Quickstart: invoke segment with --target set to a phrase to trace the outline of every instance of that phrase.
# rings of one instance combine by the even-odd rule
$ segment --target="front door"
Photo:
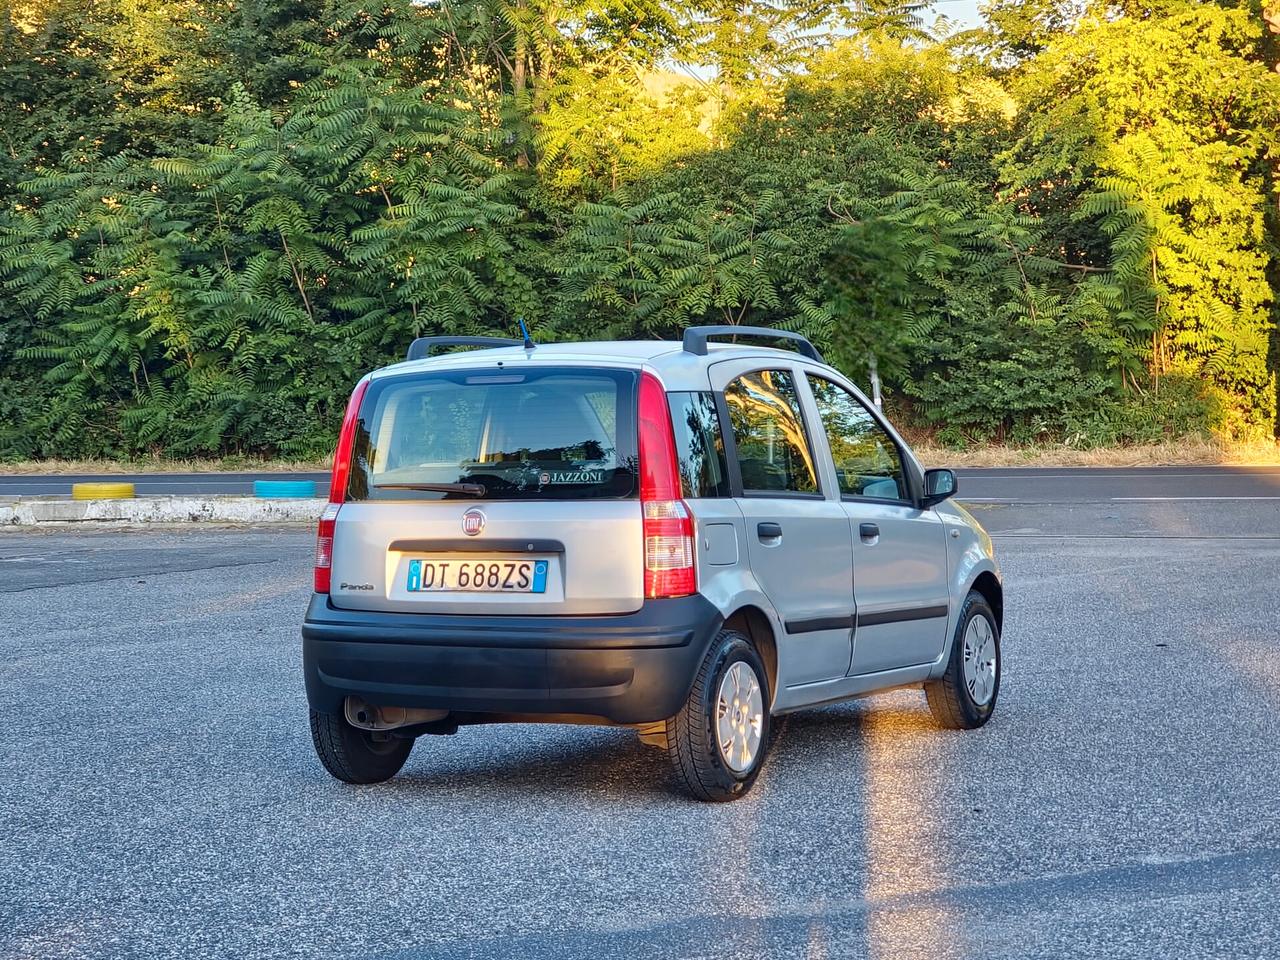
[[[850,666],[853,617],[852,546],[848,523],[838,498],[825,496],[820,485],[812,438],[808,435],[800,401],[797,372],[788,365],[745,360],[720,363],[713,368],[713,383],[722,394],[730,437],[729,466],[733,488],[745,520],[747,548],[751,572],[783,621],[784,633],[779,639],[780,682],[789,686],[845,677]]]
[[[902,455],[894,438],[856,394],[832,380],[810,373],[808,381],[834,464],[843,510],[848,517],[854,553],[854,589],[857,613],[851,676],[928,663],[937,659],[944,650],[949,598],[944,525],[933,509],[917,509],[907,482]]]

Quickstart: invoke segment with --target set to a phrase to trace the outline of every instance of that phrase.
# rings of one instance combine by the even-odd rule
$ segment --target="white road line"
[[[1047,499],[1024,498],[976,497],[960,495],[956,498],[962,503],[1011,504],[1092,504],[1115,502],[1170,502],[1193,501],[1275,501],[1280,500],[1280,496],[1201,496],[1179,497],[1114,497],[1102,499],[1051,498]]]
[[[1102,473],[1046,474],[1000,474],[977,471],[968,474],[962,468],[955,471],[963,479],[988,481],[1035,480],[1063,479],[1101,481],[1119,479],[1212,478],[1244,478],[1280,476],[1280,470],[1268,468],[1261,470],[1255,468],[1186,474],[1175,474],[1158,472],[1135,474]]]
[[[63,563],[82,564],[94,562],[88,559],[66,558],[36,557],[27,557],[0,557],[0,563],[9,562],[15,562],[45,564],[54,564]]]
[[[1237,501],[1260,500],[1280,500],[1280,496],[1192,496],[1188,497],[1114,497],[1109,499],[1114,502],[1162,502],[1185,501]]]

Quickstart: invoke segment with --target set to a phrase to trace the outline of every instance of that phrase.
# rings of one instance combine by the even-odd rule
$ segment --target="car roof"
[[[754,345],[709,343],[706,356],[686,352],[681,341],[659,340],[636,340],[632,341],[591,341],[539,344],[531,352],[518,345],[444,353],[422,359],[402,361],[373,371],[375,377],[444,368],[483,366],[499,361],[511,362],[573,363],[586,361],[612,366],[632,367],[650,365],[660,369],[668,366],[689,367],[737,357],[774,357],[811,362],[795,351]]]

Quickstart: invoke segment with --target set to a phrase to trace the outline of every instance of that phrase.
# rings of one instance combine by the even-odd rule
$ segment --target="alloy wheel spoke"
[[[717,723],[717,732],[723,749],[725,743],[733,741],[733,719],[729,704],[721,697],[719,704]]]
[[[994,694],[997,670],[994,628],[984,616],[979,615],[972,618],[967,625],[963,637],[963,679],[973,701],[979,705],[985,705]]]
[[[759,678],[749,664],[738,660],[727,669],[721,681],[717,699],[717,735],[722,758],[731,769],[740,773],[750,769],[758,754],[763,724],[763,699]]]

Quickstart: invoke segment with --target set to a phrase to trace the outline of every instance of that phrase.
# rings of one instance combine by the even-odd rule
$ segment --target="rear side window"
[[[805,431],[800,404],[793,375],[788,371],[762,370],[740,376],[727,386],[724,393],[730,416],[744,492],[764,493],[773,492],[817,493],[817,484],[813,458]]]
[[[729,496],[724,445],[719,416],[714,396],[711,392],[674,392],[668,394],[677,452],[683,498],[709,498]]]
[[[634,372],[581,368],[552,368],[514,372],[496,368],[438,372],[373,380],[361,408],[349,494],[353,500],[420,499],[558,500],[631,497],[636,491],[635,376]],[[465,489],[431,489],[442,484],[462,485]]]

